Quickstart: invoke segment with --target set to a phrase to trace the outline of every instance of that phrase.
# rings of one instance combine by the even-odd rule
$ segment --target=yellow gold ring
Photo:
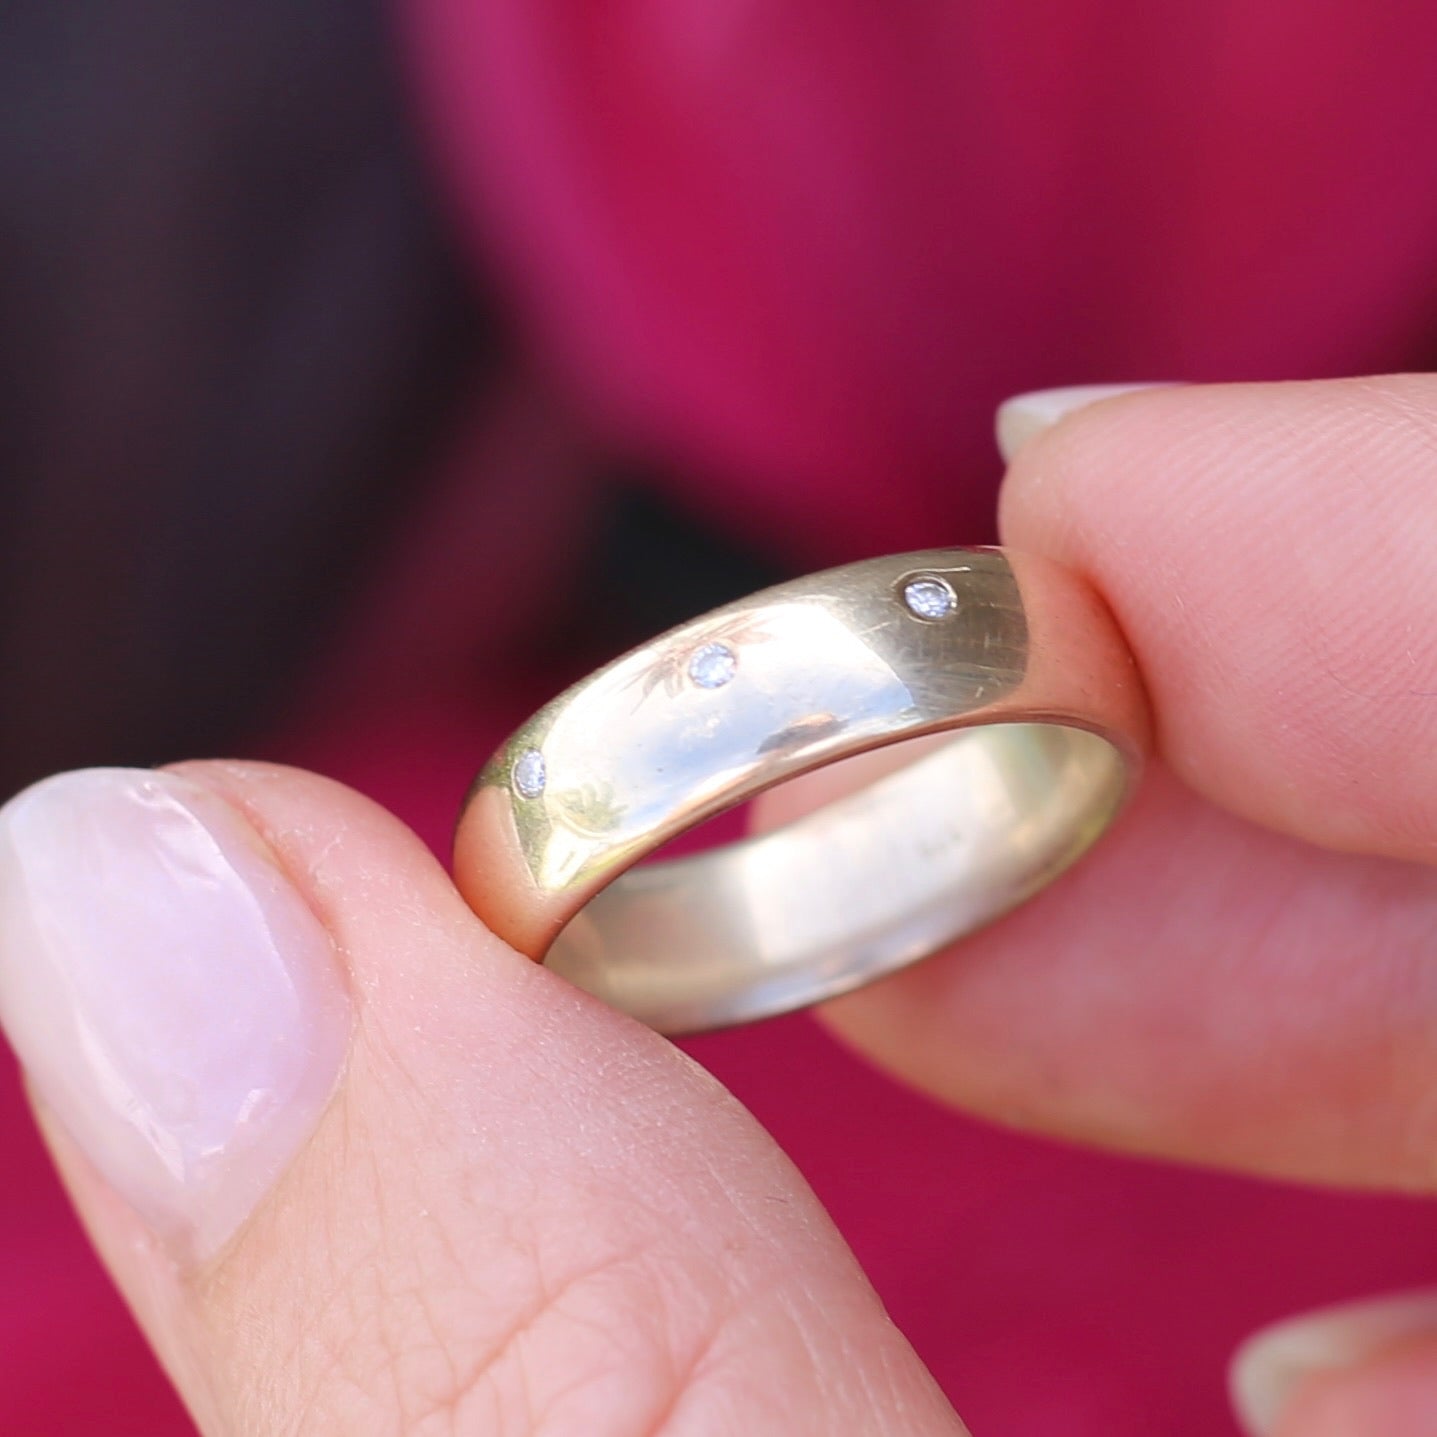
[[[469,904],[500,937],[664,1033],[692,1032],[784,1012],[848,991],[945,946],[1035,894],[1085,851],[1110,823],[1135,785],[1149,742],[1148,709],[1134,662],[1109,612],[1085,579],[1045,558],[997,549],[940,549],[874,559],[792,580],[718,609],[631,651],[562,693],[515,733],[483,769],[462,812],[456,839],[455,876]],[[674,836],[792,777],[883,746],[943,734],[876,780],[771,832],[695,855],[639,866]]]

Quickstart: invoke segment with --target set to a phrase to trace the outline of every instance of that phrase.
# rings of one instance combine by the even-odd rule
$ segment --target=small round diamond
[[[512,782],[515,790],[522,797],[529,799],[537,798],[543,793],[547,779],[546,764],[543,756],[537,749],[528,749],[522,753],[514,763],[512,771]]]
[[[737,656],[733,649],[721,642],[712,642],[702,646],[691,655],[688,665],[688,673],[693,682],[700,687],[710,689],[722,687],[731,681],[735,675],[737,666]]]
[[[909,610],[917,617],[927,620],[938,620],[949,616],[956,607],[956,596],[947,582],[937,578],[929,577],[912,580],[903,587],[903,599]]]

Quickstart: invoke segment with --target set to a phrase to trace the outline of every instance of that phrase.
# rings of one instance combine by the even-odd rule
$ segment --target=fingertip
[[[1277,1323],[1248,1339],[1235,1354],[1229,1371],[1229,1387],[1235,1413],[1249,1437],[1382,1437],[1385,1433],[1418,1434],[1437,1405],[1437,1293],[1418,1292],[1334,1307]]]
[[[32,1085],[101,1175],[182,1255],[204,1257],[227,1239],[305,1140],[328,1102],[343,1064],[351,1023],[349,996],[330,936],[273,851],[237,808],[191,775],[169,771],[94,769],[57,775],[21,793],[0,811],[0,1014]]]
[[[1099,469],[1111,454],[1121,455],[1124,475],[1145,463],[1144,457],[1155,442],[1166,444],[1188,427],[1192,393],[1200,394],[1204,403],[1223,386],[1157,382],[1082,386],[1018,396],[1000,405],[996,423],[1000,448],[1007,465],[999,495],[999,529],[1005,546],[1048,554],[1095,578],[1087,543],[1087,525],[1102,523],[1102,511],[1082,504],[1080,488],[1089,469]]]
[[[1005,543],[1049,554],[1085,574],[1104,596],[1132,645],[1153,701],[1162,756],[1193,790],[1244,817],[1323,847],[1426,861],[1437,848],[1437,818],[1421,797],[1437,782],[1437,754],[1428,741],[1436,654],[1425,619],[1437,590],[1431,535],[1437,527],[1437,381],[1429,376],[1390,376],[1379,379],[1169,387],[1131,394],[1080,409],[1024,446],[1010,468],[1002,496],[1001,525]]]
[[[1035,391],[1014,396],[1000,404],[995,414],[995,440],[1004,463],[1012,464],[1021,450],[1067,416],[1106,400],[1162,386],[1157,383],[1128,383],[1091,384]]]

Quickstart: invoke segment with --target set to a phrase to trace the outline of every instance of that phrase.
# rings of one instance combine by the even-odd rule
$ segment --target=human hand
[[[476,921],[430,853],[392,817],[352,792],[306,773],[258,765],[203,763],[159,773],[104,769],[54,778],[13,800],[0,817],[0,1012],[26,1070],[46,1137],[93,1240],[205,1434],[473,1434],[960,1433],[963,1428],[879,1303],[802,1179],[748,1113],[679,1049],[501,944]]]
[[[1107,597],[1136,654],[1153,702],[1159,757],[1126,818],[1073,872],[998,926],[824,1011],[832,1027],[889,1069],[949,1102],[1029,1128],[1118,1149],[1306,1181],[1430,1194],[1437,1190],[1437,997],[1430,950],[1437,921],[1437,413],[1437,378],[1413,376],[1327,383],[1153,389],[1089,405],[1097,391],[1028,396],[1009,405],[999,422],[1012,463],[1003,491],[1003,542],[1052,554],[1085,572]],[[1418,1295],[1275,1331],[1238,1360],[1234,1389],[1248,1426],[1263,1437],[1402,1437],[1437,1429],[1437,1296]],[[808,802],[798,783],[766,798],[768,823]]]
[[[32,1080],[48,1139],[96,1243],[205,1432],[883,1433],[962,1432],[795,1172],[740,1108],[677,1050],[507,949],[481,928],[420,844],[375,806],[322,779],[265,766],[198,763],[167,774],[68,775],[15,800],[0,820],[0,1011]],[[1428,1120],[1434,997],[1422,971],[1434,900],[1433,709],[1437,380],[1156,390],[1088,408],[1023,447],[1005,489],[1005,542],[1051,553],[1086,571],[1110,599],[1148,678],[1158,718],[1160,763],[1127,819],[1078,869],[1021,911],[955,949],[828,1009],[837,1030],[896,1071],[952,1101],[1020,1124],[1125,1148],[1304,1178],[1431,1190]],[[1280,1437],[1420,1431],[1437,1373],[1437,1306],[1417,1304],[1386,1324],[1372,1361],[1301,1385],[1284,1407],[1271,1365],[1248,1368],[1245,1402]]]

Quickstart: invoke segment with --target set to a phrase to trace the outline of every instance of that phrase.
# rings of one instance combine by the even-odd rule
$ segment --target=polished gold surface
[[[461,818],[456,841],[456,881],[481,918],[516,947],[665,1032],[687,1032],[782,1012],[847,990],[937,949],[1022,901],[1079,856],[1111,821],[1134,782],[1148,739],[1146,707],[1133,662],[1107,611],[1084,580],[1047,560],[996,550],[943,549],[875,559],[794,580],[719,609],[628,653],[559,696],[509,739],[481,773]],[[963,731],[896,771],[772,833],[681,860],[634,866],[677,834],[783,780],[867,750],[949,730]]]

